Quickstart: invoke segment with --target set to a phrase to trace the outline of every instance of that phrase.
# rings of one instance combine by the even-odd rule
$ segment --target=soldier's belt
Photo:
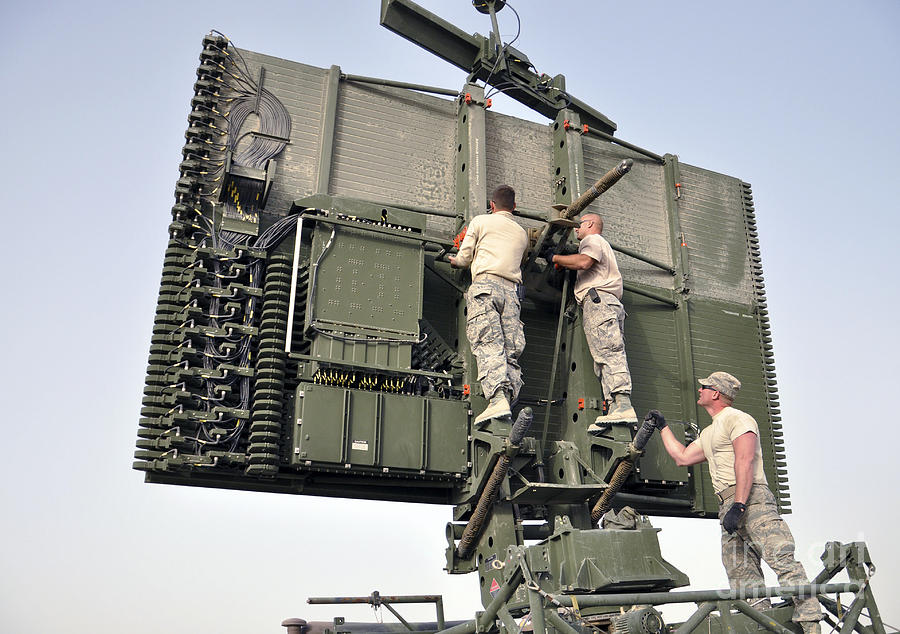
[[[715,493],[721,503],[723,503],[734,496],[736,488],[736,485],[732,485],[727,487],[721,491]]]
[[[473,283],[492,281],[503,283],[512,287],[516,287],[517,283],[513,281],[498,275],[489,273],[481,273],[473,278]]]
[[[734,497],[736,485],[732,485],[727,487],[721,491],[716,493],[716,495],[722,505],[728,500]],[[767,486],[759,483],[753,483],[751,487],[751,492],[753,488],[758,487]]]

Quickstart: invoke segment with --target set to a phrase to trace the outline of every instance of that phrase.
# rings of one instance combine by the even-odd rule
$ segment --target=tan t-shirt
[[[734,467],[735,458],[732,442],[744,433],[751,432],[756,436],[753,483],[767,485],[767,480],[764,474],[758,424],[752,416],[732,407],[727,407],[713,417],[711,425],[702,430],[698,440],[707,460],[714,490],[719,492],[736,483]]]
[[[472,219],[467,228],[465,237],[455,258],[457,265],[463,268],[470,266],[473,279],[479,274],[488,273],[500,276],[516,283],[522,283],[521,264],[524,252],[528,244],[528,238],[524,229],[516,223],[509,211],[498,210],[493,213],[480,215]]]
[[[610,293],[620,300],[623,292],[623,282],[613,250],[607,241],[599,234],[589,234],[579,242],[579,253],[589,255],[595,262],[589,269],[577,271],[574,293],[579,305],[583,302],[585,296],[591,288],[596,288],[600,291]]]

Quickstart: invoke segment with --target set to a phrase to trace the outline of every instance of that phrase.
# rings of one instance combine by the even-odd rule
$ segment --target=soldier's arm
[[[703,462],[706,459],[701,446],[698,440],[696,440],[686,447],[676,439],[672,431],[667,426],[660,430],[660,436],[667,452],[674,460],[678,466],[689,466]]]
[[[755,453],[757,438],[756,434],[752,432],[746,432],[732,441],[735,458],[734,466],[736,483],[734,501],[746,504],[753,481]]]
[[[574,270],[586,270],[591,268],[597,262],[591,257],[582,253],[567,255],[556,254],[552,258],[552,263],[556,264],[563,268]]]
[[[455,268],[465,268],[469,267],[472,261],[477,240],[480,235],[480,224],[473,220],[470,224],[456,256],[449,256],[450,265]]]

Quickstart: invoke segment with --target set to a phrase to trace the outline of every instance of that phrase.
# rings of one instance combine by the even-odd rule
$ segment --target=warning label
[[[500,589],[500,585],[495,577],[494,579],[492,579],[491,585],[489,591],[492,597],[493,597],[498,593]]]

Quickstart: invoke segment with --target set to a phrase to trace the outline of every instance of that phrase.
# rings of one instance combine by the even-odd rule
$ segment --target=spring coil
[[[256,380],[252,400],[247,475],[273,476],[277,473],[280,454],[286,357],[284,349],[286,337],[291,278],[291,255],[276,252],[270,258],[266,268],[259,333],[259,346],[256,364]]]
[[[184,303],[179,297],[182,287],[180,274],[186,263],[192,259],[193,251],[174,239],[169,241],[165,254],[157,307],[153,325],[150,350],[140,413],[139,437],[152,438],[173,425],[167,417],[172,408],[165,403],[166,395],[171,392],[172,374],[171,355],[177,346],[175,331],[179,324]],[[153,468],[163,452],[147,449],[146,442],[139,441],[135,457],[138,461],[135,466],[142,469]]]

